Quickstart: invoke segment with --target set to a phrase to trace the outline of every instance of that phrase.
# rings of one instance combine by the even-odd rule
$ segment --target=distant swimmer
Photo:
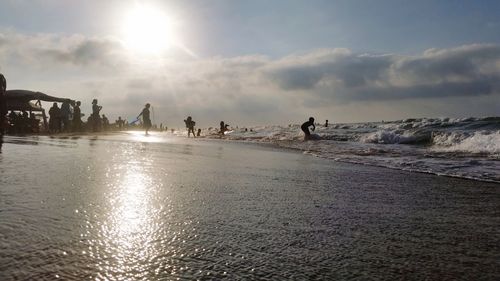
[[[145,129],[145,134],[148,135],[148,132],[152,125],[150,117],[150,110],[149,112],[150,105],[151,104],[147,103],[142,111],[137,117],[138,120],[141,115],[142,115],[143,121],[143,125]]]
[[[305,122],[301,125],[301,128],[305,135],[305,138],[303,139],[307,140],[311,138],[311,134],[309,130],[309,127],[312,126],[312,131],[316,130],[315,129],[314,118],[310,116],[309,121]]]
[[[329,123],[328,125],[328,120],[326,120],[325,125],[325,127],[328,127]]]
[[[220,124],[220,129],[219,133],[220,135],[224,135],[225,129],[226,128],[225,125],[224,121],[221,121]]]

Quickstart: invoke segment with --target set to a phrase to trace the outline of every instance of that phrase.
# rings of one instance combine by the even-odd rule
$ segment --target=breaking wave
[[[321,139],[317,141],[304,141],[299,124],[291,124],[287,126],[263,126],[244,128],[236,128],[232,131],[226,133],[222,138],[230,140],[271,143],[284,147],[302,150],[306,153],[342,161],[381,166],[392,168],[474,179],[487,181],[500,182],[500,117],[487,117],[485,118],[464,118],[460,119],[440,118],[424,118],[400,120],[387,122],[376,122],[345,124],[331,124],[328,128],[318,124],[315,133]],[[220,138],[215,129],[209,129],[203,133],[209,138]]]

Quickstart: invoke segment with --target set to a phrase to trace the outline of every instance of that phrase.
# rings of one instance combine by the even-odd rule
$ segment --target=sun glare
[[[152,7],[144,6],[137,6],[126,15],[122,29],[124,45],[128,48],[138,52],[150,54],[157,54],[167,49],[173,42],[173,36],[169,19],[164,13],[159,10]]]

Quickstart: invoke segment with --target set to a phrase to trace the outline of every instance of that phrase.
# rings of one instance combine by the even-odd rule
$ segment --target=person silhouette
[[[67,132],[71,131],[70,130],[70,117],[71,113],[70,106],[70,101],[68,100],[64,100],[66,101],[62,102],[60,110],[60,116],[62,124],[62,131]]]
[[[0,73],[0,136],[3,136],[5,127],[6,120],[5,115],[7,114],[7,110],[5,94],[7,85],[6,80],[3,74]]]
[[[301,128],[305,135],[304,139],[306,140],[310,139],[311,135],[310,130],[309,132],[309,127],[312,126],[312,131],[316,130],[315,129],[314,118],[312,117],[310,117],[308,121],[304,122],[301,126]]]
[[[192,131],[193,137],[196,137],[194,130],[194,127],[196,122],[192,120],[192,117],[190,116],[188,116],[186,120],[184,120],[185,123],[188,130],[188,137],[190,137],[190,134]]]
[[[80,106],[81,106],[81,102],[79,101],[77,101],[73,109],[73,131],[78,132],[80,132],[82,129],[82,121],[81,117],[82,117]]]
[[[145,134],[148,135],[148,132],[152,125],[150,117],[150,109],[149,111],[150,105],[151,104],[147,103],[142,111],[137,117],[138,120],[141,115],[142,115],[143,121],[143,125],[145,129]]]
[[[94,132],[96,132],[100,130],[101,125],[100,110],[102,110],[102,106],[97,105],[98,101],[97,99],[93,99],[92,104],[92,127]]]
[[[52,133],[60,132],[61,130],[61,113],[57,103],[55,101],[52,106],[49,110],[49,132]]]
[[[124,121],[121,117],[120,115],[116,121],[115,122],[117,126],[118,124],[118,129],[121,130],[124,126]]]
[[[221,121],[220,124],[220,129],[219,134],[223,135],[225,130],[225,125],[224,121]]]

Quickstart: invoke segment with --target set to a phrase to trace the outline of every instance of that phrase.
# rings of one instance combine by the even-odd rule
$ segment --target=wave
[[[455,152],[463,152],[477,154],[488,154],[492,156],[500,156],[500,131],[493,132],[485,131],[477,131],[479,132],[467,133],[460,133],[454,132],[435,135],[433,139],[434,145],[434,150],[438,151]]]
[[[500,117],[486,117],[484,118],[419,118],[382,122],[355,123],[349,124],[332,124],[328,127],[317,124],[315,133],[320,137],[320,141],[304,141],[304,136],[298,124],[291,124],[287,126],[263,126],[244,128],[236,128],[222,137],[227,140],[273,143],[283,147],[297,149],[320,157],[329,158],[341,161],[381,166],[398,169],[433,173],[441,175],[456,176],[466,178],[500,182]],[[221,138],[213,128],[203,133],[209,138]]]
[[[432,133],[429,131],[419,131],[415,132],[399,131],[389,131],[383,130],[368,134],[360,138],[362,141],[367,143],[390,144],[423,144],[431,142],[432,138]]]

